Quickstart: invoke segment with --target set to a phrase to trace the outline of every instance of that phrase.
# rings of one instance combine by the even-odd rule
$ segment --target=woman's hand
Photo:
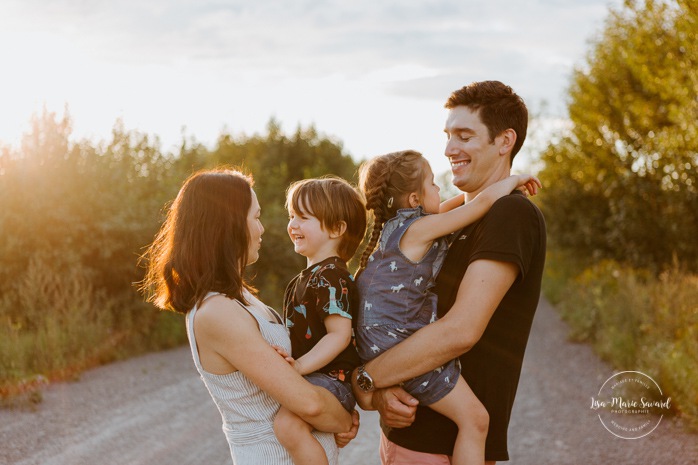
[[[338,447],[341,448],[345,447],[352,440],[357,436],[360,423],[360,416],[357,410],[352,411],[352,424],[351,428],[348,432],[344,433],[335,433],[335,441]]]

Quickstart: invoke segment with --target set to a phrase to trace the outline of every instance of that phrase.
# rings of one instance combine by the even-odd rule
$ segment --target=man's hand
[[[373,393],[372,402],[374,408],[379,411],[382,420],[387,426],[395,428],[403,428],[409,426],[414,422],[418,400],[413,397],[400,387],[394,386],[392,387],[378,390]]]
[[[358,411],[354,410],[352,413],[352,427],[348,432],[344,433],[335,433],[335,441],[338,447],[341,448],[345,447],[352,440],[357,436],[360,423],[360,417]]]

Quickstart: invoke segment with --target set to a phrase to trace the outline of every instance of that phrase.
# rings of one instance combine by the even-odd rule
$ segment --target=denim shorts
[[[334,377],[323,373],[315,372],[304,376],[304,378],[312,384],[329,390],[339,401],[348,412],[352,412],[357,404],[353,395],[350,382],[344,382]]]
[[[406,381],[401,384],[403,389],[419,400],[421,405],[428,406],[443,398],[454,389],[460,374],[460,363],[459,359],[454,359],[441,366],[434,370]]]

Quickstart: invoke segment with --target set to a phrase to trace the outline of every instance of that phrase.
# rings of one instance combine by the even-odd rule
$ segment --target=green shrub
[[[178,154],[161,154],[157,138],[124,129],[122,123],[115,124],[111,140],[94,144],[88,141],[73,142],[70,138],[72,121],[67,116],[60,118],[46,111],[32,119],[30,132],[26,134],[19,149],[0,147],[0,342],[0,402],[18,393],[33,401],[42,399],[39,390],[47,380],[74,378],[85,368],[109,361],[182,344],[186,339],[183,316],[164,312],[145,302],[134,286],[144,275],[137,262],[164,219],[164,206],[174,199],[184,179],[196,170],[224,165],[248,169],[256,178],[255,190],[263,207],[266,232],[262,257],[249,271],[264,300],[280,311],[283,291],[290,278],[304,267],[304,259],[294,253],[286,231],[287,213],[284,209],[284,193],[291,181],[333,173],[353,181],[357,165],[342,149],[341,144],[319,134],[313,127],[298,130],[290,137],[283,134],[277,122],[270,120],[267,135],[235,138],[223,133],[212,151],[194,141],[184,141]]]
[[[124,333],[115,328],[113,320],[115,312],[114,301],[92,287],[89,280],[80,268],[71,268],[59,273],[53,265],[35,256],[25,273],[17,278],[16,296],[5,296],[0,307],[0,317],[9,324],[0,326],[0,378],[4,381],[19,381],[41,373],[49,378],[77,373],[86,367],[98,363],[103,355],[124,337]],[[7,304],[14,301],[19,303],[22,312]]]
[[[685,417],[689,423],[698,428],[698,364],[698,276],[686,273],[676,264],[670,269],[656,276],[644,270],[633,269],[608,260],[583,268],[572,279],[570,270],[576,269],[572,261],[561,263],[561,254],[553,252],[548,262],[543,290],[555,304],[564,319],[570,326],[570,339],[590,343],[601,357],[619,370],[640,370],[656,380],[666,395],[671,396],[675,409]]]

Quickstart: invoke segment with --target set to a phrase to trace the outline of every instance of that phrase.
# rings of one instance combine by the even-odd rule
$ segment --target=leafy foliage
[[[66,114],[61,118],[44,110],[43,114],[35,116],[19,150],[3,148],[0,157],[0,315],[0,398],[8,381],[25,380],[38,373],[51,377],[72,376],[84,368],[113,358],[181,343],[185,338],[182,319],[162,313],[144,303],[133,284],[143,278],[137,259],[152,240],[164,217],[164,205],[174,199],[184,179],[196,170],[223,165],[242,167],[253,174],[266,230],[262,257],[253,269],[263,300],[279,308],[286,282],[306,264],[295,254],[286,233],[287,214],[284,208],[285,188],[294,180],[333,173],[353,181],[357,168],[351,157],[343,153],[341,144],[318,134],[314,128],[298,128],[292,138],[283,134],[276,120],[269,121],[268,135],[238,138],[223,133],[212,151],[195,141],[184,141],[177,155],[162,154],[158,140],[135,131],[127,131],[119,121],[112,130],[111,141],[94,144],[88,141],[71,142],[71,118]]]
[[[611,13],[602,36],[595,44],[585,66],[575,71],[570,91],[569,113],[572,124],[570,132],[543,153],[545,168],[539,175],[546,186],[540,198],[548,223],[552,243],[565,249],[574,250],[582,257],[607,258],[658,271],[671,264],[674,256],[694,271],[698,270],[698,242],[695,237],[698,226],[698,89],[698,8],[693,0],[668,1],[648,0],[643,2],[627,1],[624,7]]]
[[[698,362],[698,313],[695,306],[698,301],[698,275],[688,273],[676,263],[657,276],[644,270],[627,267],[610,260],[602,260],[585,268],[573,267],[575,261],[553,252],[546,267],[545,290],[571,328],[570,339],[591,344],[598,355],[619,370],[636,369],[650,374],[671,397],[674,411],[680,414],[693,429],[698,429],[698,372],[694,369]]]
[[[543,290],[571,326],[571,338],[590,343],[599,355],[618,369],[638,369],[652,374],[672,397],[675,407],[694,427],[698,427],[698,379],[693,368],[697,361],[698,314],[696,310],[698,259],[698,125],[698,6],[694,0],[627,0],[622,8],[612,12],[585,65],[575,71],[569,94],[570,129],[543,152],[544,170],[539,174],[545,188],[537,199],[545,213],[550,241]]]

